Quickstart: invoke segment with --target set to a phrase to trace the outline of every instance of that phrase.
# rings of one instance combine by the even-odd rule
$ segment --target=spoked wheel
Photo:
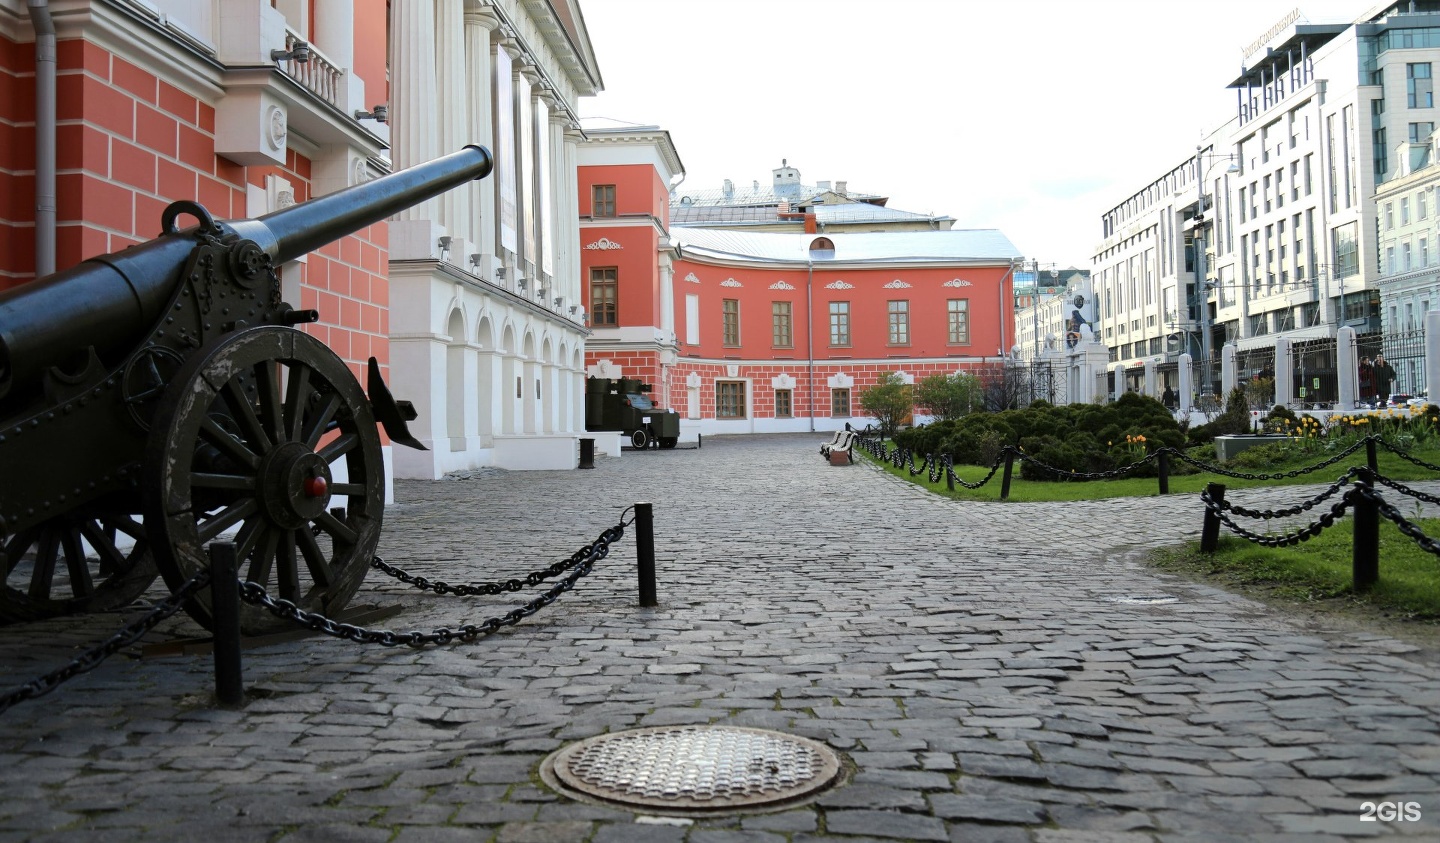
[[[93,504],[49,520],[16,534],[0,548],[5,574],[4,588],[0,593],[0,622],[32,621],[68,614],[104,611],[126,605],[141,595],[157,577],[156,565],[138,515],[125,511],[127,507],[110,510],[102,504]]]
[[[319,341],[294,329],[266,326],[230,335],[214,348],[196,355],[180,370],[159,407],[145,456],[145,515],[160,572],[173,590],[209,564],[207,546],[217,540],[236,543],[241,577],[309,611],[334,614],[344,607],[364,579],[379,539],[383,507],[383,468],[380,439],[368,400],[347,365]],[[251,635],[284,627],[290,623],[248,603],[240,608],[242,631]],[[213,624],[208,588],[185,607],[196,621],[208,628]]]

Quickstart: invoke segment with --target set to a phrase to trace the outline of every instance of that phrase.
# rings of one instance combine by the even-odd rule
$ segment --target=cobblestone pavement
[[[847,840],[996,841],[1320,841],[1370,838],[1440,839],[1440,660],[1386,636],[1299,628],[1256,602],[1141,568],[1133,551],[1198,535],[1202,509],[1196,495],[1052,505],[950,503],[866,466],[831,468],[815,452],[820,435],[707,438],[703,448],[601,458],[595,471],[474,474],[464,481],[398,483],[380,551],[392,564],[455,583],[505,578],[543,567],[592,539],[634,501],[654,501],[661,607],[637,608],[633,536],[557,604],[479,643],[412,651],[313,638],[245,652],[248,703],[240,711],[214,708],[209,657],[113,658],[95,671],[0,718],[0,841],[589,841],[615,843]],[[548,791],[535,772],[545,754],[581,738],[634,727],[700,723],[768,728],[828,742],[854,765],[850,782],[808,805],[774,813],[674,821],[571,800]],[[10,685],[57,666],[124,620],[112,613],[0,629],[0,665]],[[467,599],[429,596],[372,573],[353,604],[402,604],[390,628],[427,630],[498,616],[525,596]],[[1296,487],[1231,495],[1246,505],[1290,505],[1305,495]],[[1396,803],[1418,803],[1419,820],[1362,821]],[[162,635],[199,634],[188,619],[163,624]],[[1167,596],[1177,603],[1122,602]]]

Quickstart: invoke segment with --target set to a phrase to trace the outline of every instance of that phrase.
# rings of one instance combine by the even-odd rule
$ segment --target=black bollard
[[[954,492],[955,488],[955,476],[953,472],[953,460],[948,454],[945,458],[945,472],[948,492]]]
[[[1169,494],[1169,470],[1168,451],[1161,449],[1158,454],[1159,494],[1164,495]]]
[[[1008,500],[1011,484],[1014,455],[1014,451],[1010,448],[1006,448],[1005,453],[1005,459],[1000,496],[1001,501]]]
[[[635,507],[636,512],[634,524],[636,533],[636,542],[639,588],[639,602],[642,607],[658,607],[656,589],[653,527],[653,508],[650,502],[636,502]]]
[[[231,542],[214,542],[209,547],[211,578],[211,598],[214,627],[213,654],[216,678],[216,696],[223,706],[237,706],[243,701],[243,686],[240,638],[240,608],[237,547]]]
[[[1368,591],[1378,579],[1379,510],[1377,505],[1365,492],[1373,491],[1372,476],[1369,471],[1363,470],[1357,475],[1354,492],[1354,516],[1352,562],[1352,584],[1356,592]]]
[[[580,447],[579,469],[594,469],[595,440],[592,438],[583,438],[579,439]]]
[[[697,433],[697,450],[703,448],[703,434]]]
[[[1220,520],[1208,505],[1205,510],[1202,531],[1200,551],[1204,553],[1213,553],[1217,550]],[[1226,488],[1224,484],[1210,482],[1207,486],[1207,491],[1212,502],[1217,505],[1224,501]]]
[[[1366,438],[1366,448],[1367,466],[1371,472],[1378,474],[1378,458],[1376,441],[1377,437],[1373,435]]]

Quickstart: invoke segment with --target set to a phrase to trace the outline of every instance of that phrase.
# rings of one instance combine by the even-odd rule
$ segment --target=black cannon
[[[254,219],[219,222],[193,201],[174,202],[163,213],[159,238],[0,293],[0,549],[5,567],[0,623],[120,607],[142,594],[159,573],[173,590],[207,565],[206,545],[219,538],[237,543],[242,576],[311,611],[336,612],[346,604],[366,575],[380,534],[385,495],[379,424],[393,442],[423,448],[405,429],[415,410],[392,397],[371,357],[367,391],[333,350],[294,326],[319,319],[316,310],[296,310],[282,300],[275,267],[491,171],[492,157],[484,147],[469,146],[454,154]],[[261,610],[246,605],[241,627],[257,632],[274,621]],[[201,625],[211,625],[208,590],[186,606]],[[199,225],[179,230],[180,217],[193,217]]]

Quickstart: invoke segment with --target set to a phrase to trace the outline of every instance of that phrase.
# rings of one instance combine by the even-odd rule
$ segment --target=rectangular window
[[[1428,267],[1430,263],[1428,247],[1428,239],[1424,237],[1420,237],[1418,243],[1418,259],[1420,267]]]
[[[788,418],[792,416],[792,391],[788,389],[777,389],[775,392],[775,418]]]
[[[1427,142],[1434,131],[1434,122],[1418,122],[1408,124],[1408,138],[1411,143],[1423,143]]]
[[[592,189],[592,217],[616,217],[615,196],[615,185],[594,185]]]
[[[830,324],[830,346],[849,346],[851,342],[850,321],[850,302],[831,302],[829,306]]]
[[[1411,245],[1408,241],[1401,244],[1401,271],[1409,272],[1412,268],[1412,256]]]
[[[1408,225],[1410,222],[1410,206],[1408,197],[1402,197],[1400,201],[1400,225]]]
[[[890,345],[909,345],[909,321],[908,300],[893,300],[888,302],[888,336]]]
[[[1394,220],[1394,208],[1392,203],[1387,202],[1384,206],[1384,220],[1385,230],[1393,230],[1395,225]]]
[[[745,390],[745,381],[717,381],[717,418],[727,419],[746,418]]]
[[[618,267],[599,267],[591,269],[590,277],[591,295],[590,313],[592,326],[618,326]]]
[[[847,388],[835,388],[831,390],[832,417],[848,417],[851,415],[850,406],[850,390]]]
[[[772,345],[777,348],[793,348],[793,326],[792,303],[787,301],[774,301],[772,305]]]
[[[947,301],[948,323],[948,340],[949,344],[968,345],[970,341],[968,310],[968,299],[951,299]]]
[[[1406,67],[1407,81],[1407,108],[1433,108],[1433,81],[1431,77],[1431,63],[1424,63],[1407,63]]]
[[[739,301],[734,299],[725,299],[722,303],[723,333],[723,344],[728,347],[738,347],[740,343],[740,324]]]
[[[1428,208],[1425,193],[1422,191],[1416,195],[1416,209],[1417,219],[1426,219],[1428,214]]]

